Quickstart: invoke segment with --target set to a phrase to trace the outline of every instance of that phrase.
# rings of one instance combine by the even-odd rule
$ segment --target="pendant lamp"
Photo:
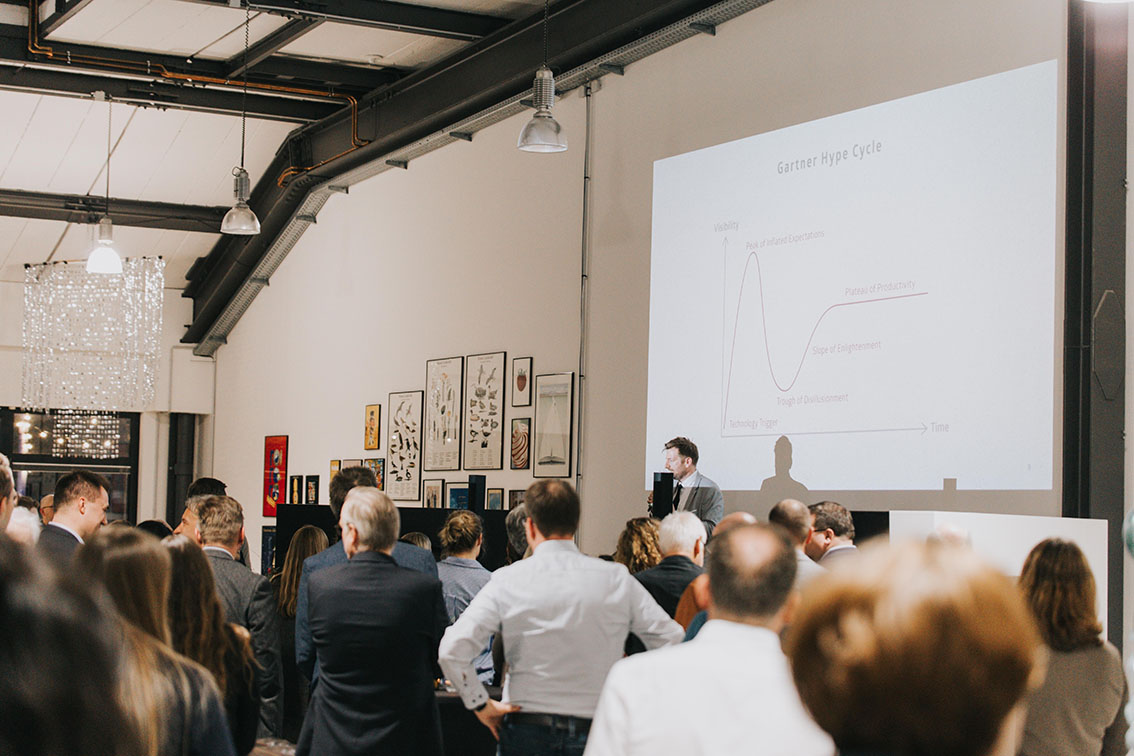
[[[246,2],[246,17],[244,25],[244,71],[241,122],[241,154],[240,165],[233,168],[235,206],[224,215],[220,229],[222,233],[233,235],[258,235],[261,229],[258,218],[248,205],[247,201],[250,193],[250,177],[244,166],[245,158],[246,126],[247,66],[247,58],[249,43],[249,30],[250,10]]]
[[[532,118],[524,127],[519,137],[517,145],[521,151],[542,153],[553,152],[561,152],[567,150],[567,143],[560,126],[551,113],[555,98],[555,85],[552,70],[547,66],[548,52],[548,42],[549,0],[545,0],[543,28],[544,54],[544,62],[536,72],[533,84],[533,105],[536,111]]]
[[[88,273],[103,274],[122,274],[122,260],[113,240],[113,229],[111,220],[109,216],[111,142],[112,134],[112,102],[107,95],[108,113],[108,127],[106,172],[106,200],[105,213],[98,223],[96,240],[89,253],[85,268]]]

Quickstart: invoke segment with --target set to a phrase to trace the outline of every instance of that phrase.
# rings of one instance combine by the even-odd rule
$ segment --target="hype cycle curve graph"
[[[782,393],[790,391],[798,380],[816,332],[828,314],[837,309],[854,306],[926,296],[928,292],[919,292],[845,302],[831,304],[820,314],[812,328],[791,381],[785,387],[776,376],[770,351],[763,282],[758,253],[752,250],[747,256],[742,273],[735,311],[729,357],[729,364],[723,401],[721,427],[723,431],[727,422],[729,402],[731,395],[731,385],[740,313],[750,265],[754,261],[756,266],[758,293],[760,304],[764,350],[769,374],[776,388]],[[727,249],[727,238],[723,244]]]

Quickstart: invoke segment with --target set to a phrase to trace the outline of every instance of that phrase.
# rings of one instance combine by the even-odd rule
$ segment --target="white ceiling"
[[[240,159],[240,118],[232,116],[116,104],[113,108],[111,177],[110,193],[112,197],[203,205],[232,204],[232,168]],[[102,196],[105,191],[107,104],[93,99],[0,91],[0,189]],[[230,59],[244,48],[244,10],[183,0],[95,0],[87,4],[45,40],[217,59]],[[284,55],[366,65],[417,68],[434,62],[468,44],[457,41],[326,21],[279,51]],[[84,258],[91,242],[90,226],[0,216],[0,280],[23,281],[23,265]],[[209,253],[220,234],[115,227],[115,241],[127,256],[160,254],[167,259],[166,287],[184,287],[184,275],[196,258]],[[277,122],[249,119],[246,164],[254,186],[293,126]],[[416,4],[515,19],[531,15],[543,6],[542,0],[425,0]],[[254,43],[288,22],[283,16],[253,12],[249,24],[249,40]]]

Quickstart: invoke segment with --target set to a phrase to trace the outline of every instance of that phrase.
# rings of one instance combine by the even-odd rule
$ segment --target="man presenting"
[[[714,541],[709,555],[708,584],[710,619],[696,639],[682,645],[624,659],[613,667],[605,683],[586,750],[586,756],[651,756],[655,754],[726,754],[759,753],[768,756],[831,756],[835,750],[831,740],[806,713],[793,683],[789,665],[781,649],[779,634],[790,617],[797,596],[791,592],[796,574],[796,551],[785,535],[770,525],[752,524],[729,529]]]
[[[530,516],[524,524],[532,556],[498,570],[446,633],[439,649],[439,663],[467,706],[500,739],[500,756],[524,756],[548,753],[557,747],[576,754],[585,744],[601,686],[612,664],[622,657],[625,637],[632,632],[650,649],[682,640],[682,628],[669,618],[624,566],[581,555],[573,540],[580,516],[579,496],[566,480],[540,480],[527,489],[524,502]],[[494,633],[502,634],[508,668],[501,703],[491,700],[477,676],[473,661]]]
[[[42,529],[36,549],[58,565],[62,565],[69,561],[76,549],[89,538],[93,536],[106,521],[106,512],[109,506],[108,491],[110,484],[104,476],[84,470],[77,470],[60,478],[56,485],[54,494],[55,514],[51,522]]]
[[[674,511],[686,511],[694,513],[703,523],[708,537],[711,538],[716,525],[722,519],[724,505],[723,494],[715,483],[700,473],[697,469],[699,456],[697,446],[686,437],[676,437],[665,444],[665,468],[673,473],[675,482],[673,505]]]

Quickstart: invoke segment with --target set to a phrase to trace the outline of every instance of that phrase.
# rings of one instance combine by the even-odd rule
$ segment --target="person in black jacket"
[[[697,516],[690,512],[674,512],[664,518],[659,529],[659,543],[663,557],[659,565],[633,574],[657,602],[671,617],[675,616],[677,606],[685,589],[695,578],[703,573],[706,536],[705,527]]]
[[[65,565],[83,542],[95,535],[106,521],[106,512],[109,507],[108,492],[111,484],[102,475],[84,470],[77,470],[60,478],[56,485],[54,496],[55,513],[51,522],[42,529],[36,549],[58,567]]]
[[[244,540],[243,511],[240,503],[228,496],[210,496],[197,506],[199,540],[213,570],[218,595],[225,610],[227,621],[245,627],[251,634],[251,643],[259,669],[260,724],[257,737],[279,737],[282,733],[283,685],[280,652],[280,630],[274,595],[267,578],[254,573],[234,558]]]
[[[439,641],[447,623],[441,584],[436,577],[399,566],[391,556],[399,529],[399,513],[391,500],[375,487],[356,487],[349,491],[339,516],[348,562],[325,568],[310,576],[307,586],[310,628],[320,669],[298,744],[297,755],[348,756],[376,753],[434,755],[442,754],[439,718],[433,687]]]

